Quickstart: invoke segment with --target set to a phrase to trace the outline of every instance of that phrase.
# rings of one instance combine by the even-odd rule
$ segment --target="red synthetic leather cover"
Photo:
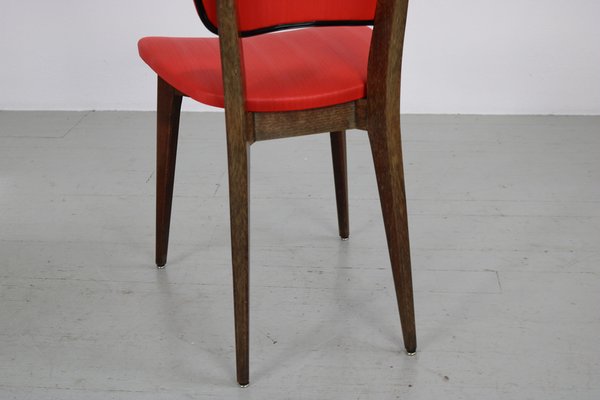
[[[372,29],[365,27],[317,27],[250,37],[242,40],[244,49],[246,80],[246,110],[251,111],[288,111],[323,107],[347,102],[365,97],[368,56]],[[181,38],[147,37],[139,41],[140,56],[157,74],[174,87],[191,98],[208,105],[224,107],[219,43],[217,38]]]
[[[251,31],[263,28],[284,25],[289,25],[319,21],[373,21],[375,12],[376,0],[237,0],[239,31]],[[213,27],[218,27],[217,17],[216,0],[195,0],[196,7],[210,29],[214,31]]]

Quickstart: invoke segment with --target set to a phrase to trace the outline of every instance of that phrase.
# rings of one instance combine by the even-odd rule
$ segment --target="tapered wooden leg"
[[[399,123],[395,124],[372,124],[381,128],[369,129],[369,137],[373,156],[389,251],[405,347],[408,353],[414,353],[416,349],[416,335],[410,257],[406,200],[405,196],[400,131]]]
[[[168,245],[171,211],[176,159],[178,133],[182,95],[159,77],[158,82],[157,109],[157,152],[156,189],[156,265],[161,268],[166,264],[167,258]]]
[[[228,155],[231,239],[234,298],[234,308],[237,374],[238,383],[243,386],[249,384],[249,144],[244,140],[238,140],[244,135],[234,135],[228,132]],[[228,130],[237,128],[228,126]]]
[[[348,200],[347,162],[346,153],[346,135],[345,131],[330,132],[330,134],[335,187],[339,234],[343,241],[349,237],[349,223]]]

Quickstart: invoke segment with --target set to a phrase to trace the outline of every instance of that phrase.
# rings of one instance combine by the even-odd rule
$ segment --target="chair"
[[[249,381],[249,152],[251,143],[262,140],[330,132],[339,230],[342,240],[349,236],[345,130],[357,128],[368,132],[375,168],[405,347],[410,355],[417,350],[400,132],[400,73],[408,0],[196,0],[195,5],[203,23],[219,38],[181,38],[147,37],[139,41],[139,55],[158,74],[157,117],[157,166],[156,263],[159,268],[166,264],[180,111],[182,97],[186,96],[206,104],[225,108],[228,166],[237,376],[238,383],[244,387]]]

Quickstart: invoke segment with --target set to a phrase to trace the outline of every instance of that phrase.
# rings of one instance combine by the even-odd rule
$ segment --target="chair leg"
[[[349,233],[348,193],[347,170],[346,145],[346,135],[345,131],[330,132],[331,146],[335,187],[339,234],[343,241],[349,238]]]
[[[156,182],[156,239],[155,260],[158,267],[164,267],[167,260],[168,243],[175,169],[180,113],[182,98],[181,94],[158,76],[157,115],[157,159]]]
[[[416,350],[416,336],[413,295],[411,272],[406,200],[405,196],[400,133],[399,123],[387,125],[382,123],[382,128],[369,130],[369,137],[377,179],[393,275],[405,347],[408,353],[412,355]]]
[[[230,215],[234,301],[235,337],[236,349],[237,380],[240,385],[244,386],[249,383],[249,144],[244,140],[237,139],[235,135],[228,132],[228,159],[229,181]]]

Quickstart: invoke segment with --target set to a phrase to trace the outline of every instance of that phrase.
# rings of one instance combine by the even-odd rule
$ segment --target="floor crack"
[[[67,131],[64,135],[59,138],[63,139],[72,131],[77,127],[78,127],[83,120],[91,113],[95,111],[88,111],[69,129]]]

